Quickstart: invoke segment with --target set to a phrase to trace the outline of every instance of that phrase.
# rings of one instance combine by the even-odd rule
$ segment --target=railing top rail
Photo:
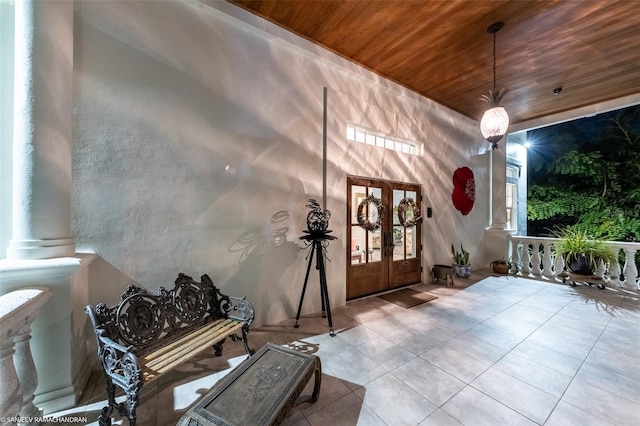
[[[520,241],[539,242],[543,242],[547,241],[551,242],[560,240],[559,238],[547,237],[523,236],[517,235],[512,235],[507,238],[513,241]],[[640,250],[640,242],[609,241],[604,242],[619,248],[626,249],[631,249]]]
[[[545,237],[525,236],[516,235],[512,235],[508,238],[512,240],[523,241],[556,241],[559,239],[557,238]]]

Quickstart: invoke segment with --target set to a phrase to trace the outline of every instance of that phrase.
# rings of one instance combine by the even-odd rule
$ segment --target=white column
[[[13,149],[13,209],[12,238],[7,249],[7,259],[41,259],[75,255],[75,244],[71,234],[71,171],[73,44],[73,1],[56,1],[20,0],[15,2],[14,138]]]
[[[507,225],[506,220],[506,137],[503,145],[498,149],[491,149],[491,185],[490,189],[491,193],[491,220],[490,229],[495,230],[504,231]]]
[[[491,260],[500,259],[508,259],[508,251],[507,242],[510,235],[506,228],[506,140],[504,140],[504,145],[497,149],[490,150],[489,159],[490,157],[490,204],[491,208],[490,219],[490,225],[486,232],[486,251],[487,255]]]
[[[16,291],[0,296],[0,367],[0,379],[2,383],[0,394],[0,409],[4,417],[26,417],[40,417],[42,412],[33,405],[34,394],[37,384],[37,374],[29,345],[31,329],[31,325],[38,316],[43,306],[52,295],[48,289],[42,288],[30,288]],[[18,423],[23,426],[32,423]]]

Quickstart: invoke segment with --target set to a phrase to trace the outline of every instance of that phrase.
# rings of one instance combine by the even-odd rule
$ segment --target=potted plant
[[[494,273],[505,275],[509,273],[512,269],[515,275],[519,271],[519,267],[517,263],[509,261],[502,259],[498,259],[490,263],[490,267],[491,266]]]
[[[602,240],[590,236],[585,232],[580,230],[566,227],[553,233],[559,239],[554,246],[554,252],[556,256],[560,255],[564,259],[566,269],[575,274],[582,275],[594,275],[599,263],[610,264],[617,260],[616,255],[612,248]]]
[[[471,272],[470,265],[470,254],[465,250],[461,243],[460,252],[456,250],[452,243],[451,249],[453,258],[453,267],[455,275],[459,277],[465,278],[469,277]]]

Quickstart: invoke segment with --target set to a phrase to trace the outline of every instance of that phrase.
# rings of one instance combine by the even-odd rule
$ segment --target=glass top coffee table
[[[245,360],[213,386],[210,392],[184,414],[177,424],[183,426],[232,425],[236,426],[256,425],[276,425],[281,423],[312,376],[315,375],[314,389],[309,402],[317,402],[321,383],[321,365],[320,358],[267,342],[258,352]]]

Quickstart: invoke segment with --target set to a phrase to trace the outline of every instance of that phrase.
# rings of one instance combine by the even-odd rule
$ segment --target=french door
[[[421,201],[421,189],[419,185],[348,176],[347,183],[348,240],[347,249],[347,300],[421,282],[421,220],[412,225],[413,206],[419,208]],[[398,216],[398,206],[403,212],[410,211]],[[401,218],[405,219],[405,226],[401,224]]]

